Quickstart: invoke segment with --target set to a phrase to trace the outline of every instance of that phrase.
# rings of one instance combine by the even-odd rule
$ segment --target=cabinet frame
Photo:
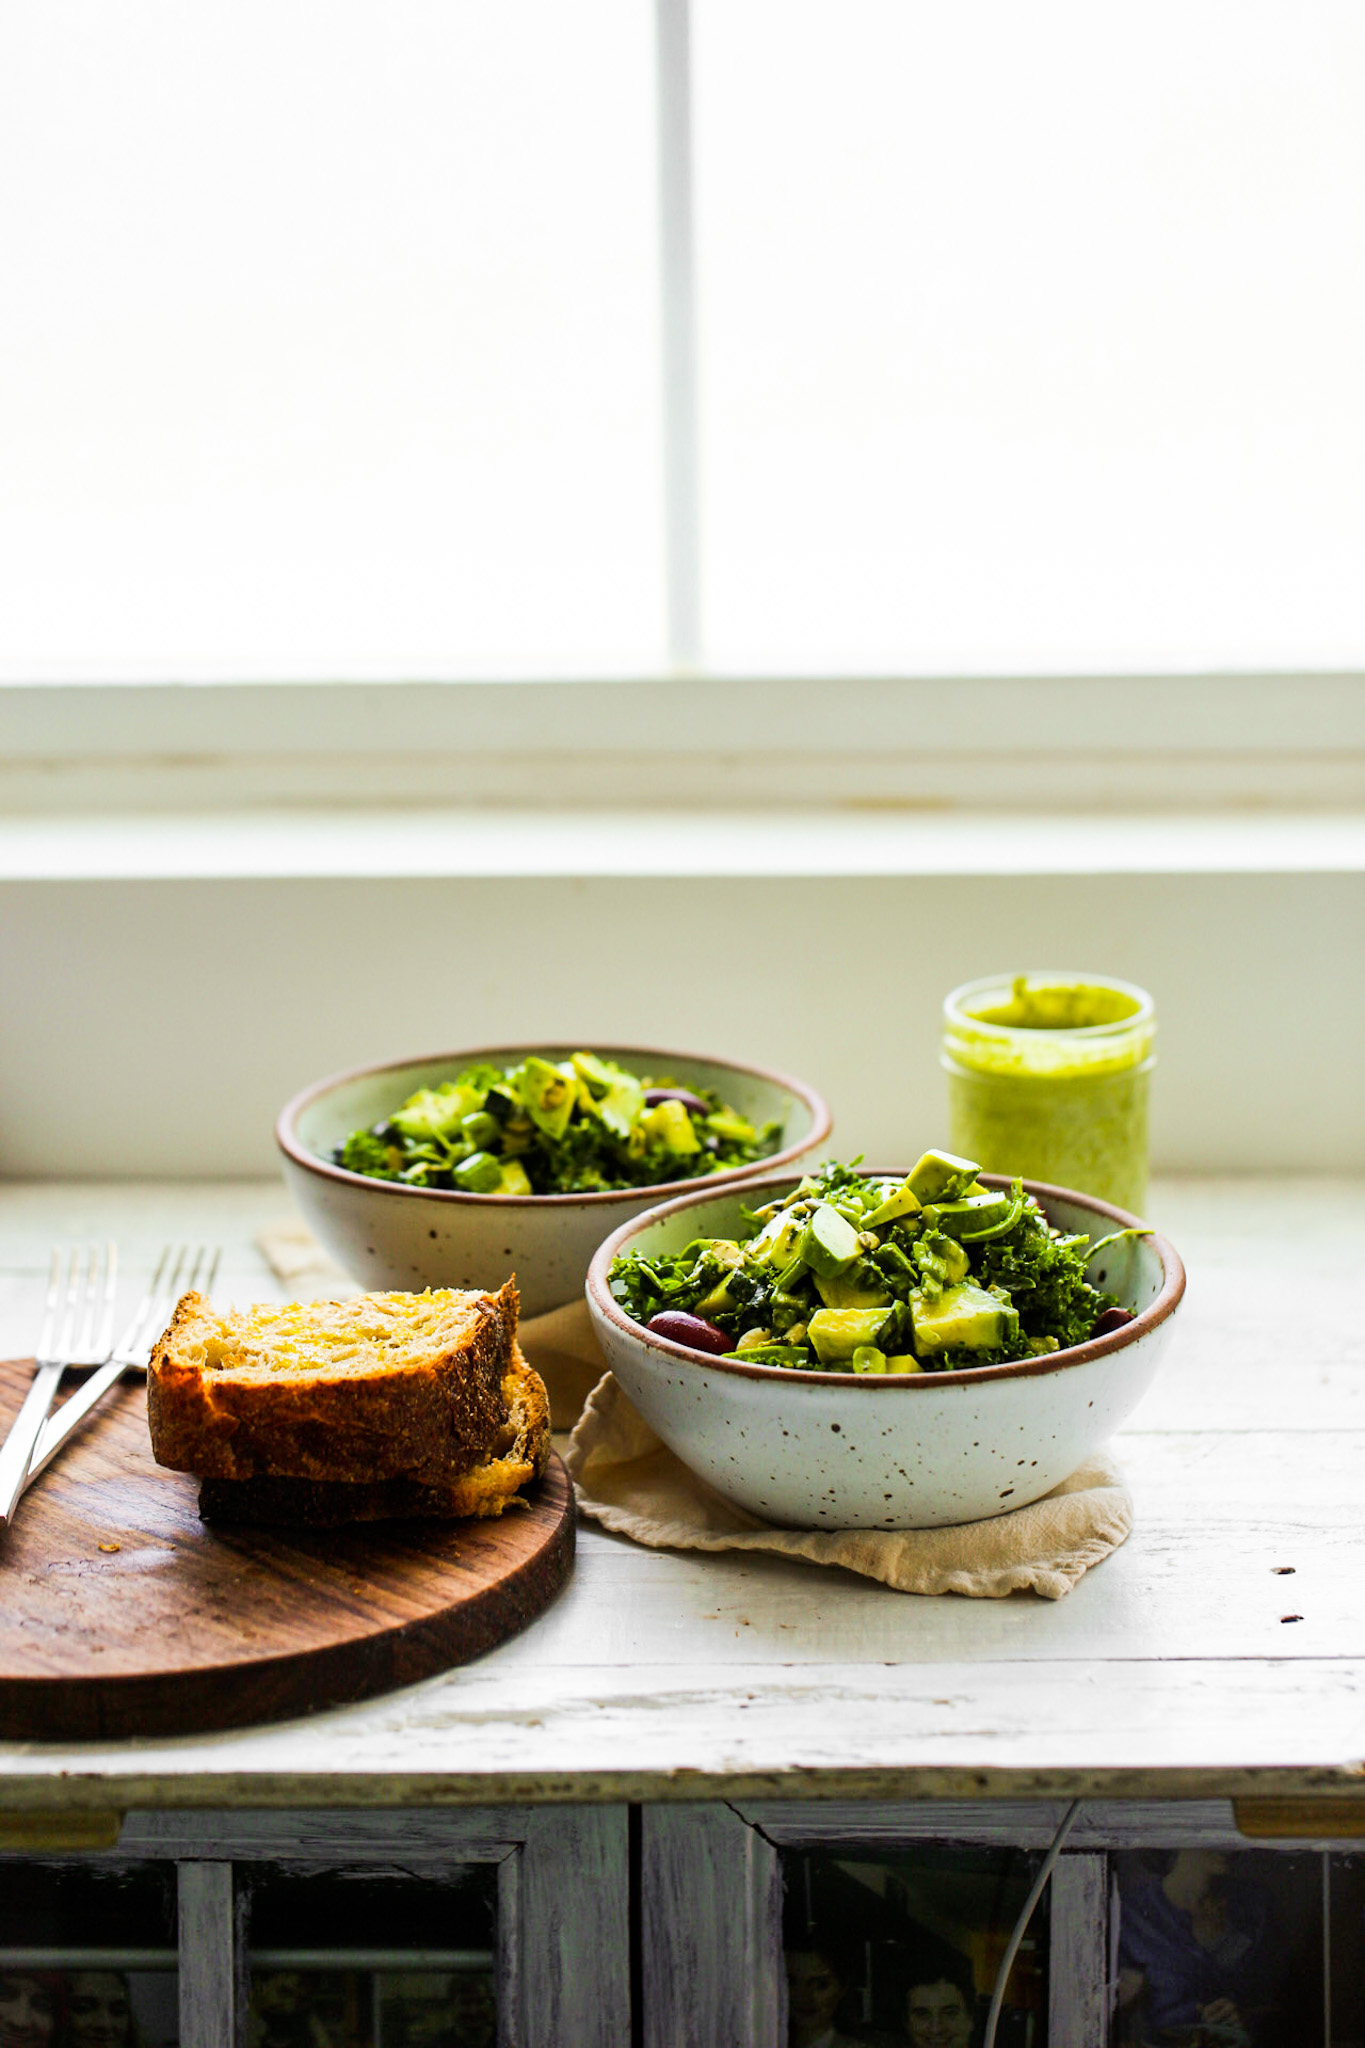
[[[1066,1800],[897,1802],[753,1801],[644,1808],[642,1831],[641,1906],[647,1963],[643,1987],[643,2048],[672,2048],[694,2039],[713,2048],[783,2048],[785,2024],[780,1855],[783,1850],[869,1851],[890,1854],[925,1844],[1047,1849],[1070,1803]],[[1271,1843],[1238,1830],[1231,1801],[1084,1801],[1052,1878],[1049,1954],[1049,2048],[1107,2048],[1117,1982],[1111,1950],[1112,1899],[1109,1851],[1126,1848],[1303,1849],[1361,1851],[1360,1834],[1283,1838]]]
[[[247,1895],[253,1865],[293,1863],[318,1871],[399,1864],[418,1878],[481,1862],[497,1869],[496,1981],[500,2048],[631,2048],[628,1808],[610,1805],[409,1811],[133,1812],[127,1816],[114,1849],[46,1854],[66,1862],[117,1865],[148,1861],[173,1862],[177,1868],[180,2048],[237,2048],[245,2015],[249,1965]],[[6,1858],[15,1863],[35,1860],[30,1852]]]

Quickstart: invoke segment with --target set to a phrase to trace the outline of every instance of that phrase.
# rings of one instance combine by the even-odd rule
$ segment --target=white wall
[[[1360,873],[1175,873],[1041,876],[904,875],[880,878],[574,878],[17,881],[0,886],[0,1172],[9,1175],[247,1175],[272,1168],[272,1117],[290,1092],[327,1071],[378,1058],[538,1035],[651,1042],[766,1061],[807,1077],[832,1099],[838,1150],[896,1158],[944,1133],[943,1087],[936,1062],[938,1001],[959,980],[1005,967],[1080,965],[1134,979],[1155,991],[1162,1029],[1155,1095],[1155,1163],[1175,1170],[1356,1170],[1365,1160],[1365,877]]]

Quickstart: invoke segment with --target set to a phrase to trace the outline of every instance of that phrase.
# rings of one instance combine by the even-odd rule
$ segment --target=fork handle
[[[116,1384],[126,1369],[122,1362],[115,1360],[107,1363],[89,1377],[78,1391],[70,1396],[55,1415],[50,1415],[42,1424],[28,1464],[26,1477],[22,1483],[26,1487],[34,1481],[63,1447],[68,1439],[84,1421],[110,1388]]]
[[[54,1361],[37,1367],[23,1404],[0,1450],[0,1528],[9,1526],[29,1472],[31,1460],[64,1371],[63,1363]]]

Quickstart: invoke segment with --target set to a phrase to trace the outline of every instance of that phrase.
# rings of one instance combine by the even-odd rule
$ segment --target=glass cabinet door
[[[865,2042],[873,2048],[973,2048],[1004,1950],[1040,1858],[1004,1847],[926,1845],[903,1853],[876,1856],[795,1850],[782,1852],[784,1968],[789,2039],[797,2048]],[[1047,2048],[1048,1929],[1045,1905],[1034,1918],[1008,1979],[996,2048]]]
[[[1117,1967],[1111,2048],[1361,2048],[1365,2041],[1365,1858],[1349,1854],[1192,1844],[1178,1848],[1124,1850],[1113,1855],[1113,1944]]]
[[[179,2038],[176,1870],[172,1863],[117,1866],[56,1860],[18,1863],[5,1858],[0,1861],[0,2048],[177,2048]]]
[[[1047,1887],[1033,1909],[1005,1984],[995,2048],[1365,2048],[1365,1855],[1345,1846],[1362,1815],[1356,1802],[1310,1801],[1286,1814],[1246,1812],[1247,1834],[1231,1802],[1043,1802],[985,1800],[953,1802],[797,1801],[645,1809],[640,1892],[644,1948],[643,2048],[706,2040],[707,2048],[979,2048],[997,1978],[1045,1855],[1058,1853]],[[1341,1827],[1317,1840],[1280,1836],[1288,1823]]]
[[[256,1867],[243,1877],[250,1977],[244,2048],[497,2048],[497,1868],[483,1863],[417,1879],[405,1873],[338,1871],[303,1873],[275,1867]]]
[[[632,2048],[629,1827],[624,1806],[331,1811],[161,1811],[126,1815],[114,1850],[54,1856],[0,1850],[0,2048],[559,2048]]]

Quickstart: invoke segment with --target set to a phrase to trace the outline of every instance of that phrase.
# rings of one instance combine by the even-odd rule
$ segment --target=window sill
[[[240,811],[191,815],[12,816],[0,822],[0,881],[630,877],[828,877],[1344,874],[1365,871],[1365,813],[1097,815],[917,813],[878,811],[600,811],[414,809],[410,810]]]

